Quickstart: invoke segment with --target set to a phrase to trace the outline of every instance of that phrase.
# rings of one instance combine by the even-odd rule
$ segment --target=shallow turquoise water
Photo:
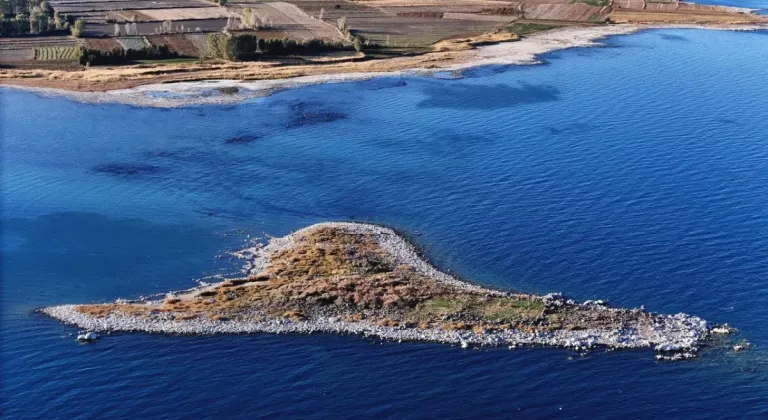
[[[467,71],[461,80],[402,77],[300,88],[238,105],[165,110],[79,103],[5,89],[2,94],[2,413],[9,418],[72,418],[87,410],[116,417],[384,416],[388,417],[503,416],[586,418],[703,418],[760,418],[768,415],[768,368],[763,348],[768,344],[768,126],[768,34],[665,30],[611,39],[605,48],[577,49],[546,55],[547,65],[486,67]],[[617,305],[645,305],[652,311],[693,313],[715,322],[732,322],[755,347],[740,355],[713,348],[693,363],[656,363],[650,351],[598,353],[568,361],[569,351],[554,349],[465,351],[440,345],[383,343],[354,337],[291,336],[166,337],[138,334],[112,335],[93,345],[79,346],[69,334],[76,330],[31,313],[35,307],[60,303],[113,300],[192,286],[195,279],[237,271],[237,263],[221,255],[264,233],[278,235],[323,220],[370,220],[407,231],[437,265],[484,284],[536,292],[560,291],[579,299],[604,298]]]

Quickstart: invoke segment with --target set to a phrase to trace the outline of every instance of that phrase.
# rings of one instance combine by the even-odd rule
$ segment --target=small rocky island
[[[703,342],[712,333],[706,321],[686,314],[666,315],[647,312],[644,308],[628,309],[611,308],[602,301],[575,302],[558,294],[536,295],[500,291],[468,283],[438,270],[422,258],[416,248],[391,229],[375,225],[356,223],[321,223],[302,229],[284,237],[271,239],[268,244],[242,251],[239,256],[248,260],[243,277],[179,292],[132,301],[119,300],[108,304],[65,305],[43,308],[41,312],[67,323],[93,331],[135,331],[178,334],[279,333],[304,333],[321,332],[357,334],[385,339],[449,343],[463,346],[548,346],[584,349],[603,347],[611,349],[653,348],[659,359],[693,358]]]

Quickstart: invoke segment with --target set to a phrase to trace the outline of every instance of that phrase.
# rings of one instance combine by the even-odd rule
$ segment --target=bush
[[[0,35],[13,35],[26,34],[30,33],[30,21],[26,15],[19,15],[9,19],[4,19],[0,20]]]
[[[207,39],[208,50],[207,55],[213,58],[217,58],[227,60],[233,60],[232,49],[232,38],[230,35],[221,33],[211,33],[213,34],[208,34]]]
[[[77,19],[74,24],[71,28],[71,34],[75,37],[81,37],[83,33],[83,31],[85,24],[84,20],[80,19]]]

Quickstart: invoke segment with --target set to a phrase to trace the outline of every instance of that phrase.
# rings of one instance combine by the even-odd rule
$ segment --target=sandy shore
[[[103,68],[76,72],[52,71],[37,71],[31,76],[22,77],[10,70],[0,73],[0,85],[32,91],[44,95],[63,96],[76,101],[91,103],[117,103],[137,106],[169,108],[196,105],[237,103],[248,99],[267,95],[280,90],[321,83],[336,83],[370,79],[375,77],[413,75],[429,76],[445,72],[458,73],[467,68],[491,65],[527,65],[539,63],[538,55],[563,49],[601,45],[599,41],[607,37],[632,34],[642,30],[657,29],[768,30],[767,25],[687,25],[675,24],[653,25],[622,24],[590,27],[568,27],[537,33],[513,42],[504,42],[468,50],[464,49],[435,52],[416,57],[405,57],[338,64],[276,67],[269,63],[240,63],[209,67],[187,67],[182,70],[165,67],[169,74],[158,74],[158,68],[128,69],[124,68],[110,69]],[[220,93],[219,89],[237,87],[237,94]],[[130,87],[99,91],[99,86],[110,87],[117,85]],[[51,86],[66,86],[65,90]]]
[[[487,65],[534,64],[539,62],[536,56],[549,52],[568,48],[593,46],[606,37],[629,34],[652,27],[639,25],[609,25],[605,26],[563,28],[535,34],[514,42],[506,42],[467,50],[434,52],[422,56],[339,64],[306,66],[271,67],[261,63],[239,63],[230,69],[222,68],[215,71],[200,70],[182,73],[160,83],[152,83],[161,76],[147,77],[121,69],[97,69],[80,72],[49,72],[22,78],[10,71],[0,72],[0,83],[48,95],[64,96],[77,101],[96,103],[120,103],[138,106],[161,107],[176,107],[203,104],[228,104],[270,94],[275,91],[313,84],[344,82],[384,76],[413,75],[429,75],[441,72],[459,72],[464,69]],[[88,72],[92,72],[96,81],[88,85],[88,89],[98,88],[99,83],[109,86],[115,84],[108,74],[95,76],[96,72],[105,73],[114,72],[114,77],[137,78],[125,82],[136,85],[129,88],[90,92],[78,91],[88,79]],[[237,87],[238,93],[224,94],[217,90],[224,87]],[[47,87],[51,84],[67,86],[67,90]],[[183,81],[185,77],[199,78],[194,81]]]

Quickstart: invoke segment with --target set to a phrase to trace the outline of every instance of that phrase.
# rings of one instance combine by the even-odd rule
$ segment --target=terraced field
[[[73,61],[78,60],[79,56],[80,47],[75,46],[69,47],[58,47],[55,46],[51,47],[41,47],[35,48],[35,60],[42,61]]]
[[[523,17],[527,19],[542,20],[575,21],[583,22],[595,21],[606,15],[612,9],[609,7],[604,7],[596,6],[580,3],[574,4],[535,4],[531,5],[525,4],[523,7],[524,13]]]
[[[143,37],[124,37],[120,38],[116,38],[117,42],[121,45],[123,49],[128,50],[128,49],[139,50],[148,46]]]
[[[230,4],[239,9],[250,8],[256,19],[262,27],[267,27],[272,30],[278,30],[286,33],[290,38],[299,40],[322,39],[338,41],[344,39],[334,25],[315,18],[293,4],[282,2],[254,2],[233,0]],[[334,7],[329,4],[329,8]]]
[[[52,36],[48,37],[24,37],[20,38],[0,37],[0,63],[9,64],[15,64],[25,62],[35,61],[36,57],[36,50],[42,48],[63,47],[61,48],[77,47],[77,43],[69,37],[61,36]]]
[[[381,45],[393,47],[424,47],[444,39],[477,35],[498,30],[518,18],[514,14],[494,15],[491,11],[507,10],[512,12],[518,3],[495,0],[376,0],[354,1],[318,0],[291,1],[310,15],[318,17],[322,14],[323,20],[331,24],[336,24],[339,18],[344,18],[349,29],[355,34],[359,34],[371,41]]]

